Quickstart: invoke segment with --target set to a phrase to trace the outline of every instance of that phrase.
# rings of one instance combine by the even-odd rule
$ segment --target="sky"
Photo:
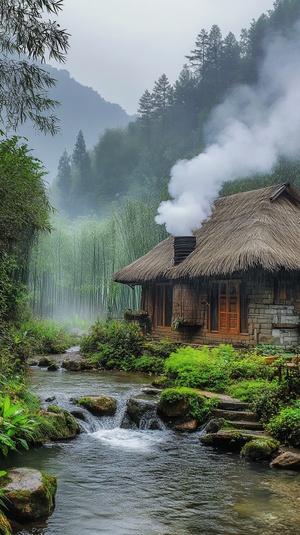
[[[231,30],[239,40],[241,29],[250,25],[251,21],[273,7],[273,0],[84,0],[64,0],[64,7],[57,20],[61,26],[70,34],[70,47],[66,63],[63,67],[51,62],[54,67],[66,68],[77,81],[97,91],[105,100],[119,104],[129,114],[136,114],[138,107],[138,101],[146,89],[152,91],[155,82],[164,72],[172,84],[176,81],[186,60],[185,56],[194,48],[196,38],[202,27],[209,31],[214,23],[218,25],[224,38]]]

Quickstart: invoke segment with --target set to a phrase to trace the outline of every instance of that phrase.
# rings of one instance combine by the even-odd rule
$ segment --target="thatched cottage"
[[[161,338],[165,336],[172,340],[205,344],[231,343],[237,346],[251,346],[263,343],[272,343],[286,348],[299,345],[300,285],[300,194],[286,182],[279,186],[272,186],[217,199],[212,214],[191,237],[167,238],[142,257],[114,274],[114,280],[123,284],[142,285],[141,318],[147,315],[152,336]]]

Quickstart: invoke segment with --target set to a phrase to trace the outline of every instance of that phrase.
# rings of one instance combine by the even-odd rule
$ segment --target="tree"
[[[72,156],[72,162],[75,167],[75,171],[77,171],[77,182],[74,193],[80,195],[88,193],[90,188],[92,184],[92,173],[90,157],[86,148],[85,140],[82,131],[80,130],[77,137],[74,149]]]
[[[138,112],[140,115],[140,122],[142,126],[146,129],[147,135],[147,141],[149,146],[150,140],[150,133],[151,121],[153,117],[154,113],[154,99],[152,94],[147,90],[146,90],[141,97],[139,101],[139,105]]]
[[[41,231],[50,230],[50,224],[49,217],[51,210],[44,183],[42,179],[45,173],[41,163],[30,155],[26,144],[20,145],[18,139],[15,135],[12,139],[1,139],[0,144],[0,197],[1,201],[0,210],[0,331],[4,320],[16,319],[16,315],[24,293],[22,284],[27,282],[29,253],[37,234]]]
[[[50,20],[46,21],[44,14],[57,15],[62,8],[62,0],[1,0],[0,5],[0,120],[9,128],[16,130],[19,125],[29,119],[39,130],[53,134],[57,132],[58,128],[57,120],[51,111],[58,103],[48,97],[48,89],[55,84],[55,80],[39,65],[46,61],[46,57],[55,59],[60,62],[64,62],[68,46],[68,34],[62,29],[56,21]]]
[[[57,185],[61,192],[65,202],[68,200],[70,195],[72,182],[71,170],[71,166],[70,164],[71,158],[65,149],[62,155],[59,160],[58,168],[57,181]]]
[[[209,36],[208,32],[203,28],[198,35],[196,39],[195,45],[195,49],[191,51],[191,55],[185,57],[189,60],[189,61],[195,72],[198,78],[201,79],[203,75],[207,60],[208,56],[209,44]]]
[[[161,119],[163,133],[165,133],[166,123],[166,119],[167,109],[170,104],[172,93],[172,88],[166,75],[163,73],[155,83],[153,91],[154,111],[157,118]]]

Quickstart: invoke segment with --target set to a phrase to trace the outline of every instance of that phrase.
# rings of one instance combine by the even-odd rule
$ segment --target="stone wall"
[[[237,335],[226,336],[208,331],[209,297],[209,284],[203,282],[193,286],[189,284],[175,284],[173,291],[173,317],[187,320],[175,330],[163,328],[153,327],[152,336],[156,339],[167,338],[175,342],[181,342],[187,344],[206,345],[231,344],[237,347],[244,347],[262,344],[272,344],[287,349],[300,344],[299,331],[299,311],[295,310],[297,300],[300,293],[300,279],[294,278],[292,285],[293,291],[291,295],[296,296],[285,300],[280,298],[276,303],[274,276],[254,271],[244,278],[246,296],[248,303],[248,332]],[[146,291],[144,288],[144,303],[150,315],[153,313],[153,287],[149,286]]]

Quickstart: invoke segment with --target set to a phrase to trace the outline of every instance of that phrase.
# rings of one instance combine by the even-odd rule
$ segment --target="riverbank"
[[[300,486],[299,474],[271,470],[264,464],[248,463],[237,454],[220,453],[212,448],[203,446],[199,440],[201,432],[189,433],[180,433],[170,430],[122,429],[120,425],[128,399],[138,395],[150,385],[152,378],[144,375],[113,371],[101,373],[87,371],[83,373],[49,372],[45,369],[31,368],[27,386],[44,402],[48,397],[55,396],[57,405],[71,410],[75,408],[70,399],[88,394],[103,394],[115,397],[119,403],[115,417],[92,417],[85,424],[86,430],[71,441],[63,441],[17,455],[13,454],[6,462],[6,466],[27,466],[47,471],[59,478],[55,510],[47,522],[22,527],[22,535],[61,535],[68,533],[79,535],[86,533],[129,535],[135,534],[156,535],[175,533],[181,535],[193,533],[236,535],[261,533],[265,535],[297,535],[292,529],[300,519],[296,501]]]

